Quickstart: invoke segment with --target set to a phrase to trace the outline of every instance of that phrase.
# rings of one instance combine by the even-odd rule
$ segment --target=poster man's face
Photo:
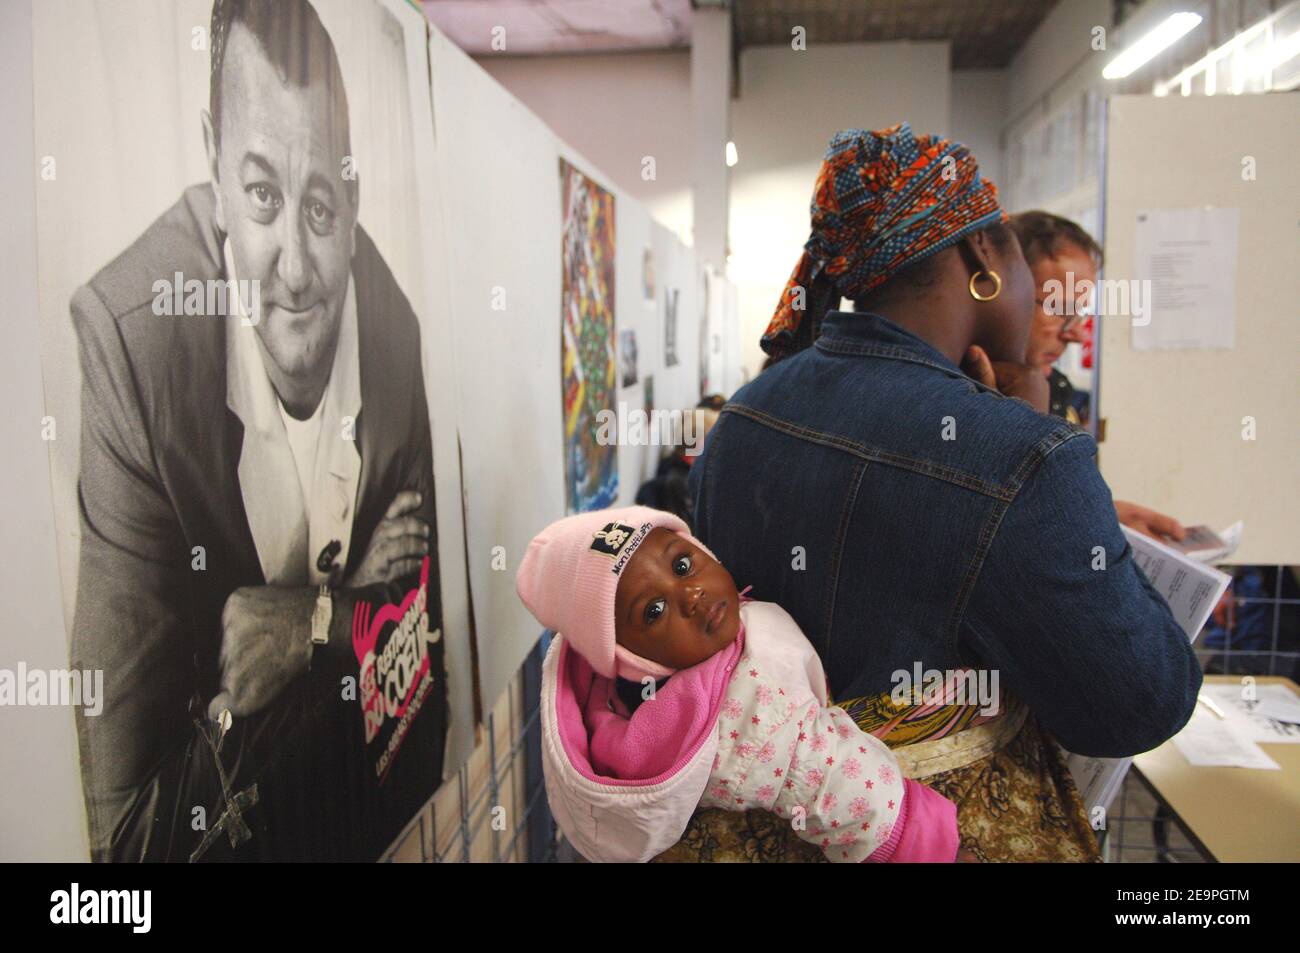
[[[285,82],[246,29],[236,23],[229,35],[222,77],[222,106],[216,182],[218,227],[229,235],[239,279],[260,281],[262,317],[255,327],[266,353],[284,375],[298,379],[329,373],[354,249],[355,208],[344,182],[347,131],[330,91],[329,72],[324,62],[308,84],[301,87]]]

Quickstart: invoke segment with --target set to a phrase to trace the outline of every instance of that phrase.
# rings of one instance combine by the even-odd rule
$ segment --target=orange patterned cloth
[[[826,300],[837,305],[839,296],[857,300],[905,267],[959,241],[964,236],[1008,219],[998,204],[996,185],[980,176],[976,160],[965,146],[933,135],[916,136],[906,122],[879,131],[845,130],[833,136],[823,160],[811,205],[811,233],[802,256],[788,282],[761,343],[767,354],[781,358],[812,343]],[[814,311],[812,322],[803,320],[808,311]]]

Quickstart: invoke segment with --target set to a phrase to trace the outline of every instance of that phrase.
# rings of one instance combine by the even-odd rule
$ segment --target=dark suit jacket
[[[225,279],[210,185],[196,185],[74,296],[71,307],[83,371],[80,500],[82,535],[73,643],[73,667],[104,670],[105,705],[98,717],[77,717],[92,850],[94,859],[187,859],[202,837],[193,820],[203,808],[207,828],[215,825],[227,803],[202,711],[218,690],[222,608],[232,590],[266,584],[245,513],[237,474],[244,427],[227,405],[225,318],[153,314],[155,280]],[[425,706],[383,786],[367,771],[360,705],[340,699],[340,678],[358,671],[355,658],[335,654],[296,682],[266,711],[238,721],[221,749],[231,794],[258,784],[258,805],[246,817],[254,837],[229,853],[235,857],[360,859],[376,855],[437,786],[445,731],[445,681],[439,641],[435,661],[438,703]],[[362,407],[356,430],[361,469],[346,572],[354,570],[393,496],[408,488],[423,492],[422,517],[435,527],[432,451],[417,318],[371,240],[359,227],[352,272],[357,306]],[[429,585],[430,627],[442,625],[435,557]],[[394,601],[411,583],[357,593],[375,601]],[[197,545],[205,550],[206,569],[191,568]],[[334,625],[350,635],[352,621],[336,611]]]

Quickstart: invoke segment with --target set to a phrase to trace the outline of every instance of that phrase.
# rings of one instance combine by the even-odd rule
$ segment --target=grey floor
[[[1174,820],[1170,819],[1163,824],[1167,848],[1163,850],[1157,846],[1155,824],[1157,816],[1157,803],[1143,783],[1130,771],[1112,805],[1106,835],[1103,841],[1103,856],[1108,863],[1202,863],[1206,862]]]

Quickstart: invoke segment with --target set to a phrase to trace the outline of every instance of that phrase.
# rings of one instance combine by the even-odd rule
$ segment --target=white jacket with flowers
[[[830,861],[953,860],[957,847],[955,807],[917,782],[903,780],[895,758],[881,741],[860,731],[843,710],[827,706],[826,678],[814,649],[788,613],[775,604],[747,600],[741,607],[742,632],[725,663],[710,680],[692,679],[690,669],[672,676],[652,701],[643,702],[632,718],[663,718],[672,725],[673,705],[696,705],[698,730],[688,736],[643,731],[640,736],[673,749],[654,752],[668,768],[653,777],[610,777],[592,768],[591,734],[617,715],[613,681],[599,676],[557,636],[544,663],[541,713],[544,768],[550,806],[563,833],[592,861],[645,861],[677,843],[697,806],[736,810],[763,809],[788,819],[799,837],[819,846]]]

